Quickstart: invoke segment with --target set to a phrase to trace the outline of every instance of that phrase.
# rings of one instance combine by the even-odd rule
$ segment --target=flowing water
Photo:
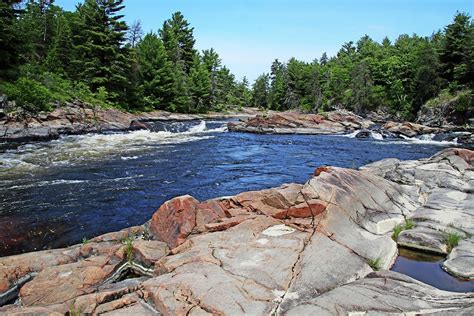
[[[226,132],[225,121],[190,121],[186,122],[154,122],[152,131],[136,131],[124,133],[66,136],[54,141],[15,145],[0,144],[0,256],[42,249],[66,246],[100,234],[144,223],[163,202],[178,195],[190,194],[201,200],[252,190],[257,190],[277,186],[286,182],[305,182],[317,166],[328,165],[347,167],[356,167],[385,158],[416,159],[429,156],[442,149],[445,143],[384,140],[378,137],[366,140],[340,136],[290,135],[262,135]]]

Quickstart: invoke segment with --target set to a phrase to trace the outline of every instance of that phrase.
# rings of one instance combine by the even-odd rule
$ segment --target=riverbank
[[[360,170],[331,167],[318,168],[306,184],[288,184],[272,189],[249,192],[201,202],[189,196],[177,197],[163,204],[146,224],[97,237],[72,247],[0,258],[0,288],[2,304],[20,299],[17,304],[1,307],[0,312],[20,313],[61,313],[72,312],[91,313],[114,312],[152,314],[158,311],[164,314],[220,313],[225,314],[283,314],[326,313],[370,311],[385,313],[472,312],[474,294],[441,291],[398,273],[388,271],[397,255],[397,243],[391,238],[397,223],[405,228],[396,238],[398,243],[425,249],[428,245],[449,257],[442,265],[449,273],[473,280],[472,268],[473,248],[472,192],[474,152],[462,149],[447,149],[430,158],[413,161],[386,160],[366,166]],[[461,234],[457,245],[448,244],[448,235]],[[406,227],[407,220],[414,222],[413,226]]]
[[[168,121],[173,120],[180,121],[210,119],[241,118],[254,117],[260,110],[253,108],[244,108],[240,111],[236,112],[212,112],[204,114],[182,114],[156,110],[156,111],[136,113],[125,112],[114,108],[106,109],[96,107],[92,107],[80,102],[76,102],[55,108],[51,113],[41,113],[35,116],[26,118],[18,118],[6,116],[0,119],[0,141],[11,142],[19,142],[45,140],[50,140],[55,139],[62,135],[72,135],[90,133],[113,132],[148,129],[147,122],[152,121]]]

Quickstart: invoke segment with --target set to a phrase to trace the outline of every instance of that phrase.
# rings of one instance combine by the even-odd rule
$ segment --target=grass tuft
[[[128,263],[132,263],[133,257],[133,237],[131,236],[129,236],[122,241],[122,242],[125,246],[126,258],[127,256]]]
[[[392,235],[392,239],[396,241],[398,241],[397,240],[399,236],[402,231],[411,229],[415,227],[415,224],[412,219],[405,219],[405,221],[403,225],[402,224],[398,224],[394,227]]]
[[[446,235],[445,240],[444,240],[447,246],[448,253],[452,251],[452,249],[458,245],[460,240],[461,240],[461,235],[455,232],[448,232]]]
[[[369,259],[367,262],[370,267],[375,271],[377,271],[381,269],[382,263],[382,259],[379,257],[378,257],[374,259]]]

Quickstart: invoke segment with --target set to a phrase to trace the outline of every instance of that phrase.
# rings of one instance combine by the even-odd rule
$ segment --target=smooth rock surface
[[[472,230],[473,151],[448,149],[428,159],[404,162],[394,159],[374,163],[359,170],[331,167],[317,168],[314,176],[304,184],[286,184],[276,188],[248,192],[201,202],[190,196],[177,197],[163,204],[155,213],[149,223],[121,231],[99,236],[86,243],[67,248],[0,258],[0,304],[11,303],[0,308],[0,312],[14,315],[67,313],[73,311],[90,314],[237,315],[284,315],[385,314],[470,313],[474,304],[474,294],[445,292],[386,269],[391,266],[397,254],[397,244],[391,237],[392,228],[409,218],[415,223],[414,227],[401,233],[398,242],[405,240],[411,247],[423,248],[426,242],[438,241],[436,245],[443,253],[447,247],[444,236],[447,230],[457,232],[463,237],[442,265],[448,272],[468,279],[473,277],[473,242],[469,237]]]

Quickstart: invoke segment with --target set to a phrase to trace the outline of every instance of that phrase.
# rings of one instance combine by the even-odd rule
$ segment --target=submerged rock
[[[163,204],[155,213],[149,223],[123,231],[103,235],[83,244],[67,248],[0,258],[0,304],[11,303],[18,297],[16,303],[0,307],[0,313],[20,314],[37,313],[51,314],[78,311],[82,313],[190,315],[202,314],[259,315],[343,314],[368,312],[377,314],[396,313],[470,313],[474,304],[474,293],[452,293],[439,290],[398,273],[388,271],[397,255],[397,244],[391,237],[393,228],[409,217],[416,225],[401,233],[398,242],[404,240],[412,247],[438,249],[441,253],[453,249],[443,266],[449,272],[469,279],[473,277],[472,264],[473,242],[469,239],[474,229],[472,197],[474,151],[448,149],[428,159],[403,162],[396,159],[384,160],[358,170],[321,166],[305,184],[286,184],[276,188],[248,192],[201,202],[190,196],[177,197]],[[463,236],[458,245],[447,245],[442,235],[447,228]]]

